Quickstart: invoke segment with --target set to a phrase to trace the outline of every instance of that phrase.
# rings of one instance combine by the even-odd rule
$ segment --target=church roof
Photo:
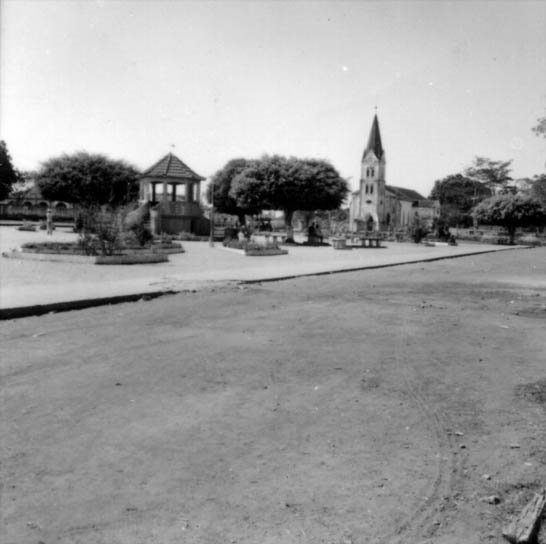
[[[373,151],[378,159],[382,159],[384,152],[382,145],[377,115],[375,115],[369,137],[367,146],[364,151],[363,158],[369,151]]]
[[[428,200],[416,191],[409,189],[388,185],[386,185],[386,190],[392,193],[401,200],[410,201],[423,201]]]
[[[171,153],[169,153],[148,169],[142,174],[142,177],[161,177],[193,179],[199,181],[204,180],[205,178],[197,174],[182,161],[177,157]]]

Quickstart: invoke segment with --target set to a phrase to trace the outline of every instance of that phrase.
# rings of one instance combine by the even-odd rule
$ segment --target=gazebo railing
[[[166,202],[160,202],[159,204],[161,213],[164,215],[195,216],[201,215],[201,210],[199,204],[195,202],[168,201]]]

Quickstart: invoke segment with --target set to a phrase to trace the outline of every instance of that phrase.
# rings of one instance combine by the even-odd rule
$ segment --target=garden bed
[[[246,256],[268,256],[283,255],[287,255],[288,251],[283,249],[277,248],[266,248],[258,249],[247,249],[243,251]]]
[[[31,242],[26,243],[21,246],[22,251],[26,253],[54,254],[67,255],[88,255],[78,243],[62,242],[43,242],[37,243]],[[119,254],[128,255],[149,254],[163,254],[184,253],[184,249],[181,243],[159,243],[145,246],[130,245],[121,248],[114,253]],[[98,252],[98,247],[94,250]]]
[[[135,253],[133,254],[109,255],[100,255],[95,257],[95,264],[100,265],[119,265],[142,264],[150,264],[155,263],[168,262],[168,256],[163,253],[141,253],[139,254]]]
[[[97,264],[142,264],[168,262],[168,254],[175,253],[183,253],[184,249],[181,244],[156,244],[147,247],[133,246],[121,249],[110,255],[87,255],[78,243],[56,242],[24,243],[20,251],[12,252],[4,256],[14,258],[34,258],[38,260],[47,260],[65,262],[93,262]]]
[[[86,255],[78,243],[60,242],[29,242],[31,243],[26,243],[21,246],[21,250],[26,253],[56,254],[69,255]]]
[[[284,255],[288,254],[288,251],[280,248],[277,243],[271,242],[260,244],[251,240],[231,240],[223,244],[224,249],[238,252],[247,256],[269,256]]]

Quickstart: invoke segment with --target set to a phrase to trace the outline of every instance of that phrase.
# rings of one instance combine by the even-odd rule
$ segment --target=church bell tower
[[[359,216],[367,223],[371,230],[379,230],[384,221],[385,209],[385,171],[386,163],[385,154],[382,145],[377,114],[374,117],[367,145],[363,153],[361,165],[360,191],[360,201],[361,207]]]

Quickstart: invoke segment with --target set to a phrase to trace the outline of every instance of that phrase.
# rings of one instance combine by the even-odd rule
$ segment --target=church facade
[[[397,230],[409,227],[417,216],[426,223],[432,224],[440,213],[440,206],[439,201],[427,199],[414,190],[392,186],[386,184],[386,155],[383,148],[377,115],[375,115],[373,121],[367,145],[362,156],[359,189],[353,192],[350,205],[350,227],[352,231],[368,230],[383,231]]]

